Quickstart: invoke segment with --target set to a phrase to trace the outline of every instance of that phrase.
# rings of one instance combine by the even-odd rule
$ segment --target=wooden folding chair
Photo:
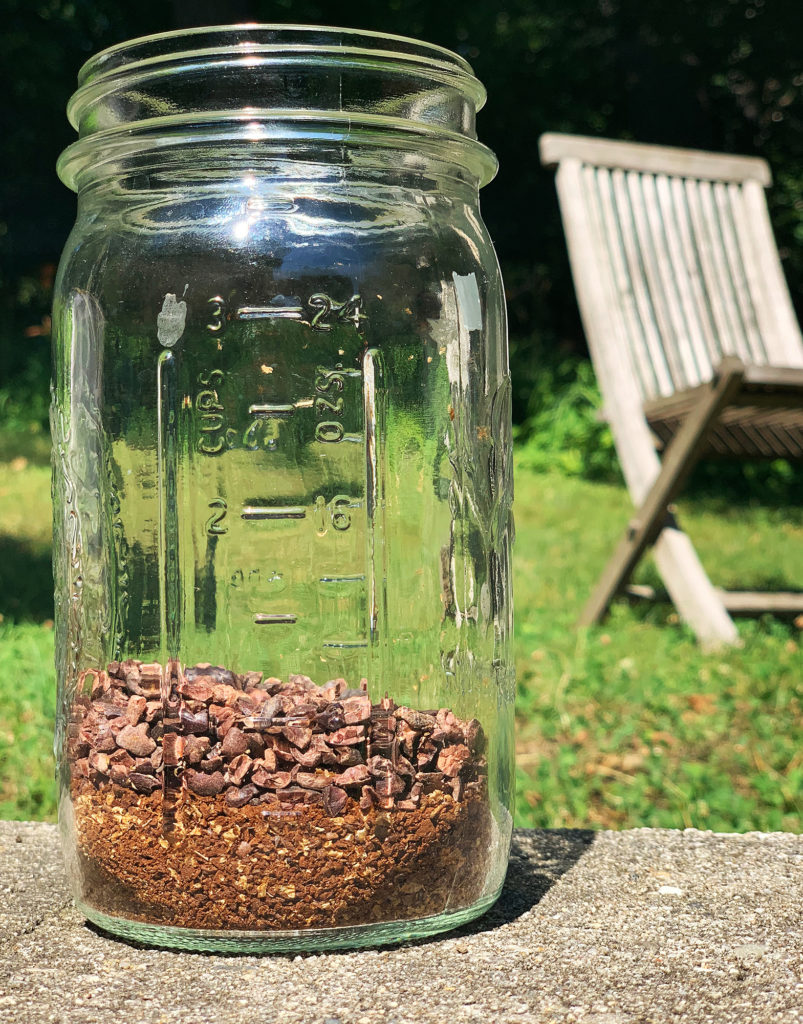
[[[738,634],[728,612],[803,611],[803,594],[729,593],[713,587],[687,535],[680,528],[671,505],[700,456],[803,459],[803,343],[778,258],[763,190],[772,183],[768,163],[759,159],[550,133],[540,137],[541,163],[557,169],[557,188],[577,296],[589,347],[626,482],[637,510],[582,614],[581,625],[599,621],[651,542],[658,570],[677,609],[706,647],[736,642]]]

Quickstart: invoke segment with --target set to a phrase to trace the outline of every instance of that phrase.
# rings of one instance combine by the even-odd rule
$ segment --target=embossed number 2
[[[218,497],[208,503],[208,508],[213,511],[206,524],[206,531],[209,536],[217,536],[227,534],[227,526],[222,525],[227,513],[227,504],[224,499]]]
[[[325,415],[328,413],[338,416],[342,415],[344,401],[343,397],[337,397],[333,400],[320,396],[315,398],[315,410],[320,415]]]

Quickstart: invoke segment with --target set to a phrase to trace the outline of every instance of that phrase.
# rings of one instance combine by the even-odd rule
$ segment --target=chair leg
[[[706,437],[722,412],[739,391],[745,372],[744,366],[738,359],[728,358],[721,365],[710,390],[687,416],[680,430],[666,452],[658,475],[608,563],[579,619],[579,625],[589,625],[603,618],[613,597],[629,577],[649,544],[664,533],[685,537],[668,514],[668,505],[680,490],[705,447]],[[678,606],[679,612],[695,627],[685,608],[700,620],[704,634],[713,629],[717,639],[732,643],[735,629],[687,537],[684,544],[674,541],[661,545],[667,552],[665,560],[672,581],[664,579],[674,601],[676,592],[684,608]],[[699,602],[692,594],[703,595],[703,604],[718,603],[728,623],[723,622],[717,611],[709,627],[699,616]],[[688,586],[681,583],[675,564],[690,574]]]
[[[577,624],[583,626],[596,624],[604,618],[611,602],[630,576],[645,550],[658,525],[656,516],[645,518],[641,515],[643,507],[638,516],[633,518],[609,560],[582,612]],[[664,527],[676,527],[673,517],[664,509],[659,511],[664,517]]]
[[[711,582],[688,535],[678,527],[673,517],[668,516],[653,548],[653,553],[659,573],[665,584],[670,597],[681,618],[690,626],[704,650],[711,650],[738,643],[738,632],[724,604],[722,595]],[[610,602],[627,579],[626,565],[623,560],[615,567],[615,555],[606,568],[585,608],[579,621],[580,625],[596,624],[604,618]]]
[[[708,651],[737,644],[739,639],[737,629],[724,604],[722,595],[711,582],[688,535],[676,526],[663,529],[652,550],[657,568],[678,613],[694,632],[702,648]]]

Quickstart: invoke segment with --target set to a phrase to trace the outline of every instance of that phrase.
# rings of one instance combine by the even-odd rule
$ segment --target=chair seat
[[[802,460],[803,456],[803,369],[751,366],[746,368],[744,382],[733,404],[726,408],[709,434],[703,454],[709,457]],[[644,412],[659,449],[665,448],[674,437],[686,416],[710,385],[699,387],[645,403]]]

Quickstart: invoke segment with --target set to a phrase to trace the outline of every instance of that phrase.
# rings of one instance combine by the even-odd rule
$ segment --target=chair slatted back
[[[541,138],[542,162],[558,166],[557,181],[578,295],[592,351],[596,347],[616,345],[622,350],[614,362],[620,369],[625,361],[641,401],[668,396],[710,380],[717,364],[728,354],[758,365],[803,366],[803,342],[783,276],[768,217],[764,189],[771,181],[766,162],[756,159],[550,134]],[[590,286],[580,284],[590,273],[596,278]]]

